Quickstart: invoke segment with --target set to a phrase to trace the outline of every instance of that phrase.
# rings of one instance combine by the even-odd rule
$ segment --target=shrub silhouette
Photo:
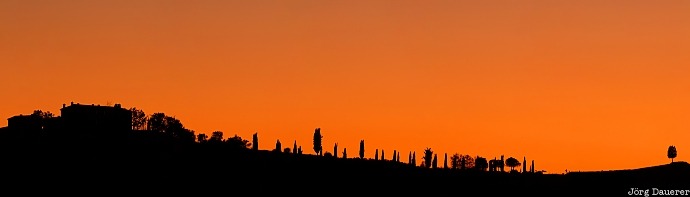
[[[667,153],[667,157],[671,159],[673,164],[674,157],[675,159],[677,156],[677,151],[675,146],[671,145],[672,146],[669,146]]]
[[[288,154],[291,153],[291,149],[288,147],[284,148],[283,154],[284,153]]]
[[[432,148],[426,148],[424,152],[424,156],[423,156],[425,167],[431,167],[433,152],[431,149]]]
[[[324,154],[325,157],[333,157],[333,156],[330,152],[326,151]]]
[[[516,166],[517,167],[521,165],[519,161],[516,159],[512,157],[508,157],[510,158],[506,159],[506,166],[510,167],[511,169],[512,172]]]
[[[321,155],[322,151],[322,140],[323,136],[321,135],[320,128],[316,128],[314,133],[313,140],[313,149],[317,155]]]

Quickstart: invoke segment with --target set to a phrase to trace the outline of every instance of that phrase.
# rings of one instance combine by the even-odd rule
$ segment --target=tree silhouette
[[[291,149],[288,147],[284,148],[284,149],[283,153],[288,154],[292,153],[291,152]]]
[[[447,153],[444,153],[444,169],[448,169],[448,165],[447,160],[448,156],[447,158]]]
[[[343,159],[347,159],[347,150],[345,147],[343,150]]]
[[[147,122],[147,126],[150,131],[159,132],[187,141],[193,142],[195,137],[194,132],[184,127],[180,120],[179,120],[174,117],[168,116],[163,113],[157,112],[159,113],[153,113],[149,118]]]
[[[362,140],[360,141],[359,156],[362,160],[364,157],[365,150],[364,149],[364,140]]]
[[[320,128],[316,128],[314,133],[313,140],[313,149],[317,155],[322,155],[322,140],[323,136],[321,135]]]
[[[425,167],[431,167],[433,152],[431,149],[432,148],[426,148],[424,152],[424,158],[423,156]]]
[[[333,157],[333,156],[330,152],[326,151],[324,154],[325,157]]]
[[[300,155],[302,155],[302,150],[301,146],[299,146],[297,154]]]
[[[378,160],[379,156],[379,151],[377,148],[375,151],[375,160]]]
[[[258,133],[254,133],[253,136],[252,143],[253,147],[252,145],[252,150],[256,150],[254,151],[258,150]]]
[[[437,154],[434,154],[433,160],[432,163],[432,168],[435,168],[433,169],[437,168]]]
[[[381,150],[381,160],[385,160],[385,154],[384,150]]]
[[[338,157],[338,145],[336,142],[334,146],[333,156],[336,158]]]
[[[397,150],[394,150],[392,158],[392,161],[397,162],[397,159],[396,161],[397,157]]]
[[[207,142],[208,138],[208,136],[206,134],[202,133],[201,133],[197,135],[197,140],[199,143],[203,143]]]
[[[129,109],[131,111],[132,115],[132,129],[137,130],[145,130],[145,128],[147,120],[147,116],[144,112],[144,111],[134,107]]]
[[[211,136],[209,140],[209,142],[211,142],[218,143],[223,142],[223,132],[221,131],[214,131]]]
[[[247,140],[243,139],[239,136],[238,135],[234,135],[234,136],[225,140],[225,144],[227,144],[230,148],[237,149],[248,149],[251,145],[251,143]]]
[[[673,164],[674,157],[675,159],[677,156],[677,151],[675,146],[671,145],[672,146],[669,146],[667,153],[667,157],[671,159]]]
[[[414,151],[412,155],[412,165],[415,166],[416,166],[416,151]]]
[[[150,115],[148,120],[147,122],[147,126],[150,131],[161,132],[163,132],[164,131],[166,127],[165,120],[166,115],[163,113],[159,113],[161,112],[157,113],[154,113]]]
[[[508,157],[510,158],[506,159],[506,166],[510,167],[511,168],[511,172],[513,171],[515,167],[517,167],[521,165],[519,161],[516,159],[512,157]]]
[[[412,164],[412,152],[409,152],[408,155],[408,164]]]
[[[400,162],[400,152],[397,152],[396,162]]]
[[[451,169],[460,169],[460,165],[461,165],[460,163],[461,155],[457,153],[456,153],[451,156]]]
[[[486,171],[488,168],[488,160],[485,158],[477,156],[475,160],[475,168],[481,171]]]
[[[525,164],[521,166],[523,167],[522,172],[524,173],[528,170],[526,168],[527,164],[526,157],[523,157],[523,161],[522,164]]]

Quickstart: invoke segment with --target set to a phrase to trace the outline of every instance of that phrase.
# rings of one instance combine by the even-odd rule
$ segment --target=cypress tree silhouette
[[[408,164],[412,164],[412,152],[409,152],[408,157]]]
[[[671,145],[672,146],[669,146],[667,153],[667,157],[671,159],[673,161],[670,163],[673,163],[674,158],[678,157],[677,156],[677,151],[675,146]]]
[[[523,167],[522,172],[525,173],[526,171],[526,165],[527,167],[526,163],[527,165],[526,158],[527,157],[523,157],[523,164],[525,164],[521,166]]]
[[[297,143],[296,145],[296,141],[295,139],[293,146],[293,154],[297,154],[298,152]]]
[[[338,157],[338,145],[339,144],[335,143],[334,148],[333,156],[336,158]]]
[[[347,159],[347,151],[346,150],[348,149],[344,148],[343,151],[344,149],[343,154],[343,159]]]
[[[412,157],[412,165],[415,166],[416,166],[416,151],[414,151]]]
[[[254,151],[258,150],[258,133],[254,133],[256,134],[253,134],[252,146],[252,150],[256,150]]]
[[[322,140],[323,136],[321,135],[320,128],[316,128],[314,133],[313,140],[313,149],[317,155],[322,155]]]
[[[380,150],[376,149],[375,154],[375,160],[378,160],[379,156],[379,151]]]
[[[359,156],[362,160],[364,157],[364,152],[365,154],[364,150],[365,152],[364,147],[364,140],[361,140],[360,143]]]
[[[432,148],[426,148],[424,152],[424,161],[425,167],[429,168],[431,167],[433,152],[431,149]]]
[[[447,157],[447,153],[444,153],[444,169],[448,169]]]
[[[531,173],[534,173],[534,169],[535,171],[534,166],[534,160],[532,160],[530,170]]]
[[[299,145],[298,151],[298,155],[302,155],[303,152],[302,151],[301,145],[300,147]]]
[[[385,154],[384,150],[381,150],[381,160],[384,160],[385,162]]]
[[[433,160],[432,163],[432,168],[435,168],[433,169],[437,168],[437,154],[434,154]]]
[[[397,156],[397,150],[394,150],[392,158],[392,161],[397,162],[396,158]]]
[[[396,162],[400,162],[400,152],[397,152],[397,155]]]

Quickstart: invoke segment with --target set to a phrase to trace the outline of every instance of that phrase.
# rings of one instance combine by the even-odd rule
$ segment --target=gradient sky
[[[330,152],[335,141],[352,156],[357,154],[359,140],[365,139],[367,157],[373,157],[375,148],[385,149],[389,159],[394,149],[402,151],[401,158],[406,161],[408,151],[416,151],[419,162],[424,148],[429,147],[439,153],[458,153],[483,156],[492,159],[501,155],[536,161],[536,169],[554,173],[578,170],[601,170],[635,168],[669,163],[666,152],[669,145],[676,145],[679,152],[677,160],[687,160],[690,147],[690,1],[595,0],[491,1],[384,1],[296,0],[292,1],[170,0],[85,0],[63,1],[0,0],[0,68],[1,98],[0,116],[5,118],[39,109],[58,113],[63,103],[112,104],[141,108],[147,113],[162,112],[177,117],[189,128],[206,134],[219,129],[228,137],[236,134],[249,140],[254,132],[259,132],[260,149],[272,149],[277,139],[290,148],[296,139],[306,153],[313,154],[311,139],[314,129],[320,127],[324,136],[324,149]]]

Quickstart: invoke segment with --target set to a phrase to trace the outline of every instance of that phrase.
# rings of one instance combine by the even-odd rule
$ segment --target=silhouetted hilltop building
[[[37,131],[42,130],[41,119],[41,117],[39,117],[31,115],[20,115],[22,114],[8,118],[8,128],[12,130],[31,131]]]
[[[11,131],[15,135],[32,138],[39,136],[43,134],[47,131],[56,130],[61,128],[61,121],[60,117],[52,117],[52,113],[50,116],[45,116],[45,114],[39,110],[35,110],[31,115],[25,115],[21,114],[8,118],[8,126],[6,130]]]
[[[502,155],[501,154],[501,159],[499,160],[495,158],[489,161],[489,171],[494,172],[498,171],[503,172],[504,172],[505,162],[504,156]]]
[[[64,103],[61,109],[61,114],[63,125],[66,130],[99,132],[118,131],[128,131],[132,129],[132,115],[131,111],[121,107],[120,103],[113,106],[85,105],[72,103],[67,107]]]

